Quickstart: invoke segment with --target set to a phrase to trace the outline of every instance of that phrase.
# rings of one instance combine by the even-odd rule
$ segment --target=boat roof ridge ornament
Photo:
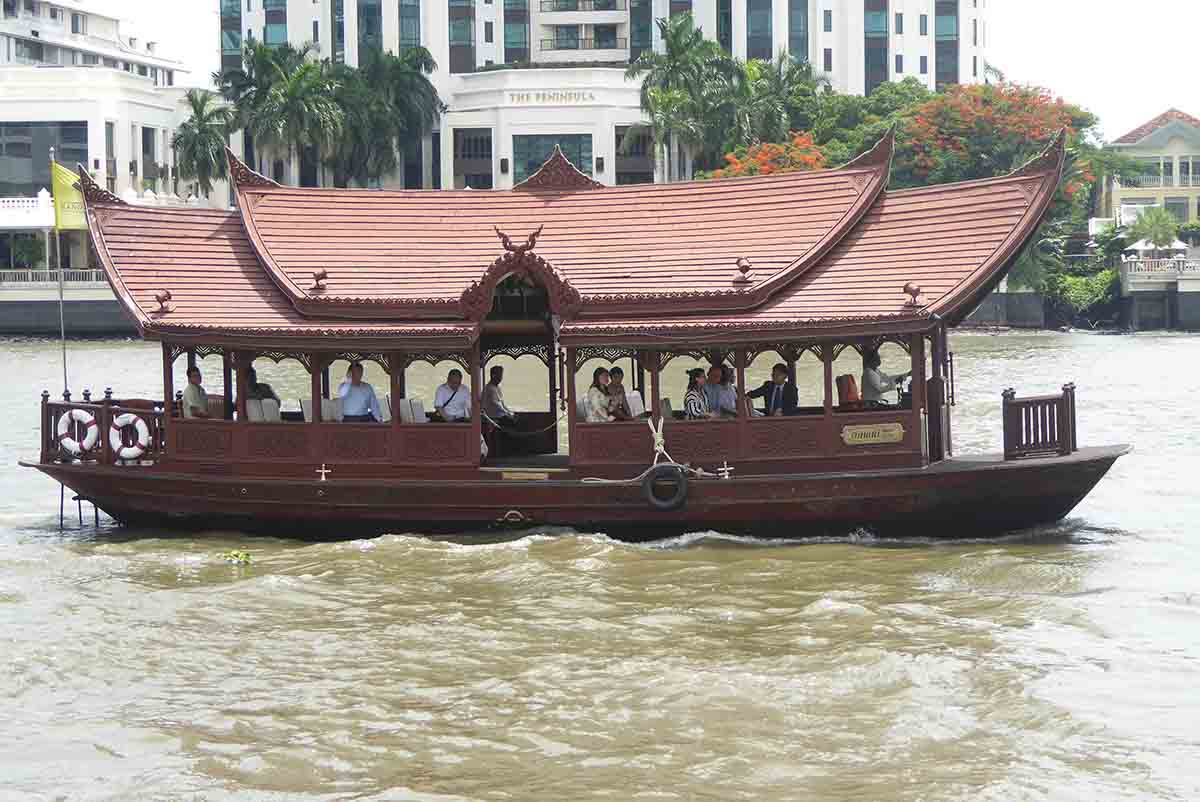
[[[1009,178],[1026,177],[1040,177],[1052,172],[1061,172],[1065,163],[1066,151],[1067,129],[1063,126],[1054,136],[1043,151],[1009,174]]]
[[[126,202],[105,188],[101,186],[93,179],[88,170],[83,164],[77,163],[76,172],[80,178],[74,188],[78,189],[82,194],[87,206],[103,204],[126,206]]]
[[[280,184],[252,169],[237,156],[227,144],[225,150],[229,166],[230,176],[237,188],[252,187],[281,188]]]
[[[538,170],[513,187],[513,191],[555,191],[568,192],[604,188],[603,184],[593,179],[578,168],[565,156],[557,142],[551,154]]]
[[[897,128],[896,124],[892,124],[880,139],[868,150],[835,169],[846,170],[875,169],[881,167],[886,168],[885,181],[890,174],[890,169],[894,154]]]

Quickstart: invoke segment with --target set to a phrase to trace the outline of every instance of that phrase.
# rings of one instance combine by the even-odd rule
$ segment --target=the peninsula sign
[[[507,92],[509,105],[565,105],[589,103],[597,101],[595,93],[589,90],[543,90],[539,91]]]

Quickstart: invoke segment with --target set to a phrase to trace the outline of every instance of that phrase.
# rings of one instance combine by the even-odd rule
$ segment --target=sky
[[[1197,69],[1200,42],[1191,39],[1200,28],[1200,4],[1194,0],[1141,0],[1119,3],[1114,0],[988,0],[989,23],[988,62],[1003,71],[1009,80],[1040,85],[1099,116],[1104,138],[1111,141],[1173,107],[1200,118],[1200,73]]]
[[[1139,0],[1133,3],[1110,0],[987,0],[989,19],[987,59],[1011,80],[1039,85],[1099,115],[1103,137],[1111,141],[1174,106],[1200,118],[1200,85],[1197,54],[1200,43],[1191,39],[1200,28],[1200,3],[1195,0]],[[178,81],[187,85],[207,85],[209,75],[218,68],[219,0],[97,0],[99,5],[125,20],[134,20],[140,36],[160,42],[160,54],[186,62],[190,71]]]

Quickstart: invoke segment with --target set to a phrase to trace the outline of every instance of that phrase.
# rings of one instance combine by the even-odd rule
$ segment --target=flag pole
[[[60,326],[60,338],[63,376],[64,398],[69,391],[67,364],[67,352],[65,336],[64,284],[62,265],[61,241],[56,241]],[[50,146],[49,152],[51,173],[51,188],[53,191],[54,183],[55,148]],[[49,231],[46,231],[46,262],[48,270],[50,265],[49,254]],[[55,203],[55,228],[56,240],[58,239],[57,216],[57,203]]]

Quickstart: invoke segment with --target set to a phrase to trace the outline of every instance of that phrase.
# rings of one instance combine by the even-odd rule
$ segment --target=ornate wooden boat
[[[602,188],[558,153],[513,191],[360,191],[280,187],[229,155],[238,201],[236,211],[129,206],[81,175],[92,241],[115,292],[146,338],[162,342],[163,399],[43,397],[39,469],[122,522],[344,535],[363,530],[483,530],[495,525],[569,525],[629,536],[660,536],[706,528],[790,537],[867,527],[883,535],[981,536],[1052,522],[1069,513],[1127,448],[1078,448],[1073,385],[1050,397],[1001,396],[1005,447],[994,456],[954,456],[951,435],[954,375],[946,334],[998,283],[1044,217],[1059,184],[1064,158],[1063,137],[1010,176],[913,190],[886,190],[894,142],[890,134],[861,158],[834,170],[664,185]],[[740,402],[731,417],[684,420],[667,403],[680,363],[727,365],[743,390],[763,358],[784,364],[791,387],[802,359],[816,378],[790,405],[771,399],[767,416]],[[486,368],[497,357],[540,358],[550,387],[545,410],[519,416],[525,432],[507,432],[479,410]],[[373,361],[388,373],[387,422],[345,422],[332,402],[328,366],[335,360]],[[433,424],[406,393],[406,374],[417,362],[460,364],[473,400],[469,421]],[[631,395],[651,412],[612,422],[588,422],[575,376],[592,364],[628,364]],[[249,394],[248,371],[255,359],[296,360],[310,375],[304,415],[266,415]],[[855,395],[846,361],[887,347],[901,356],[913,380],[895,403],[865,403]],[[176,362],[219,356],[225,391],[210,419],[182,417]]]

